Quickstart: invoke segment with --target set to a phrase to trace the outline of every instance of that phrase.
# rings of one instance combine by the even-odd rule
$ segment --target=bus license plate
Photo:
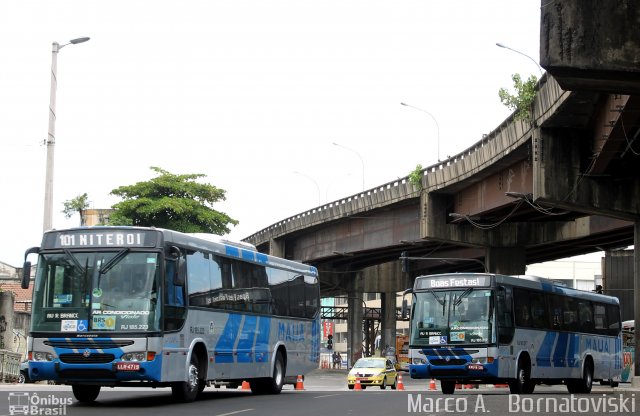
[[[479,364],[470,364],[467,366],[468,370],[482,371],[484,369],[483,365]]]
[[[116,369],[119,371],[138,371],[140,368],[140,363],[136,362],[131,363],[129,362],[117,362],[116,365]]]

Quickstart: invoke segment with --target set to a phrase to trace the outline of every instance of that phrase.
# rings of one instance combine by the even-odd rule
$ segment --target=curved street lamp
[[[51,78],[50,93],[48,136],[46,141],[47,149],[46,166],[45,189],[44,208],[43,231],[52,229],[53,205],[53,185],[54,163],[55,130],[56,112],[57,71],[57,56],[60,49],[70,44],[78,44],[88,41],[90,37],[83,37],[74,39],[63,45],[53,41],[52,48]]]
[[[318,206],[322,205],[321,199],[321,195],[320,188],[317,181],[315,179],[308,175],[300,172],[299,171],[295,171],[292,173],[300,175],[308,179],[314,183],[317,189],[318,195]]]
[[[437,132],[437,161],[439,162],[441,161],[440,156],[440,138],[439,127],[438,123],[436,119],[432,114],[427,111],[417,107],[401,102],[400,104],[404,106],[410,107],[417,110],[425,113],[431,117],[435,123],[436,124]]]
[[[496,46],[507,49],[522,55],[533,61],[538,68],[540,72],[541,78],[543,75],[543,70],[539,63],[530,56],[512,48],[505,45],[501,43],[496,43]]]
[[[364,163],[363,159],[360,154],[356,151],[350,148],[340,144],[333,142],[332,144],[339,147],[343,148],[356,154],[357,156],[360,160],[362,167],[362,189],[364,192],[365,188],[365,176]]]

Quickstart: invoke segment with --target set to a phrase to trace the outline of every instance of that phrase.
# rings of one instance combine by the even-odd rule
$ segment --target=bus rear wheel
[[[256,379],[255,381],[251,381],[250,385],[252,393],[257,394],[279,394],[283,387],[286,369],[284,362],[284,359],[280,351],[276,353],[276,357],[274,363],[273,376],[268,378]]]
[[[199,368],[199,360],[195,353],[192,353],[190,364],[187,371],[187,381],[173,383],[171,387],[173,396],[176,401],[183,402],[193,402],[200,391]]]
[[[585,394],[590,393],[592,388],[593,382],[593,367],[590,361],[586,361],[583,372],[583,376],[581,379],[571,380],[567,381],[567,388],[570,393],[581,393]]]
[[[442,380],[440,381],[442,393],[445,394],[454,394],[455,390],[455,380]]]
[[[84,403],[89,403],[95,401],[98,396],[100,392],[100,385],[84,385],[72,384],[72,391],[77,401]]]

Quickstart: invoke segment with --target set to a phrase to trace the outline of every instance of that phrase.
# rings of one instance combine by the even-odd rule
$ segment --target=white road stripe
[[[250,411],[254,411],[256,409],[242,409],[244,410],[240,410],[232,412],[216,415],[219,416],[227,416],[236,414]]]

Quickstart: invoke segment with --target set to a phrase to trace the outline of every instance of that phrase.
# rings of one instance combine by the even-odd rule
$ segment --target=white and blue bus
[[[31,264],[26,258],[33,253],[38,253],[28,351],[30,379],[51,380],[71,386],[76,400],[83,402],[95,401],[102,386],[171,387],[175,400],[192,402],[207,385],[236,387],[247,380],[253,393],[279,393],[284,384],[295,383],[298,376],[318,367],[320,348],[319,287],[317,269],[311,266],[259,253],[251,245],[214,241],[211,235],[181,233],[163,229],[132,227],[90,227],[45,232],[41,246],[26,250],[22,286],[28,288]]]
[[[464,274],[446,274],[417,277],[412,292],[412,306],[410,324],[410,376],[417,379],[432,378],[439,379],[443,394],[454,394],[456,384],[508,384],[512,394],[533,393],[536,384],[566,384],[570,393],[590,393],[594,380],[614,386],[621,380],[622,364],[622,344],[619,299],[595,293],[571,289],[540,278],[468,273]]]

